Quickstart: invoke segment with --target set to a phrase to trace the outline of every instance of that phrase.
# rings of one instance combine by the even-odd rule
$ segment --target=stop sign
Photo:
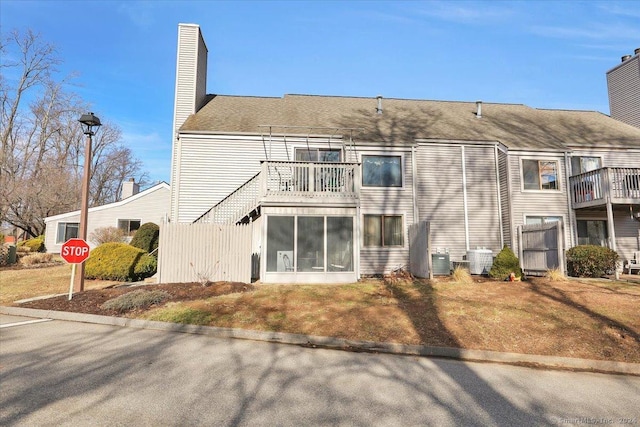
[[[78,264],[83,262],[89,257],[89,253],[90,249],[89,246],[85,240],[77,238],[71,238],[65,242],[62,246],[60,255],[67,263]]]

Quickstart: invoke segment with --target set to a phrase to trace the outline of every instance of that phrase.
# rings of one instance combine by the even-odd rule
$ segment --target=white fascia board
[[[88,209],[88,213],[96,212],[107,209],[125,205],[131,202],[141,198],[158,190],[164,188],[168,190],[170,189],[169,184],[163,181],[156,185],[125,199],[115,202],[99,206],[93,207]],[[47,222],[56,221],[67,217],[76,216],[80,214],[80,209],[75,211],[69,212],[48,217],[45,218],[45,223]]]

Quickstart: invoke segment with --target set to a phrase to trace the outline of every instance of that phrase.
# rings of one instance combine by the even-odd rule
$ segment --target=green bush
[[[103,303],[101,307],[104,309],[115,310],[121,313],[138,308],[145,308],[154,304],[158,304],[170,297],[170,294],[161,290],[153,290],[151,291],[139,289],[124,294]]]
[[[146,254],[143,250],[124,243],[111,242],[99,246],[90,252],[90,256],[85,265],[85,277],[93,279],[111,280],[122,281],[136,281],[149,277],[155,273],[155,258],[152,263],[148,258],[154,258]]]
[[[514,253],[509,247],[505,246],[498,254],[493,262],[492,267],[489,273],[489,276],[496,279],[503,280],[507,278],[513,272],[516,277],[522,277],[522,272],[519,260]]]
[[[135,234],[130,243],[130,245],[141,249],[148,253],[152,252],[158,247],[159,231],[159,226],[154,223],[149,222],[149,223],[142,224]]]
[[[616,269],[616,265],[619,258],[618,254],[614,251],[605,247],[594,245],[581,245],[571,248],[566,253],[568,275],[575,277],[600,277],[604,275],[613,273]]]
[[[19,246],[22,246],[24,248],[28,248],[28,252],[45,252],[44,236],[39,236],[34,238],[28,239],[20,243]]]

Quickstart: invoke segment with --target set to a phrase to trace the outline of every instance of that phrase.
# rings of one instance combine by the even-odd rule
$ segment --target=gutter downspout
[[[498,217],[499,227],[500,247],[501,250],[504,246],[504,233],[502,219],[501,191],[500,180],[500,175],[498,155],[498,149],[497,145],[494,145],[494,156],[496,172],[496,183],[497,195]]]
[[[462,175],[463,202],[464,219],[465,233],[465,239],[466,251],[470,251],[469,223],[468,212],[468,207],[466,183],[466,177],[465,154],[465,147],[463,144],[461,147]]]
[[[570,184],[570,176],[572,173],[570,161],[568,152],[564,152],[565,162],[565,168],[566,182],[567,196],[569,211],[569,223],[571,224],[570,237],[570,247],[574,247],[577,240],[575,234],[577,230],[577,221],[575,212],[572,205],[571,189]],[[563,257],[564,260],[564,254]]]

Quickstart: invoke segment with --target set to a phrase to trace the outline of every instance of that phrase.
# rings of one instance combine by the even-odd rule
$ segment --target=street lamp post
[[[88,204],[89,200],[90,175],[92,147],[92,139],[101,123],[99,119],[92,113],[82,115],[78,121],[82,124],[83,131],[86,136],[84,163],[82,186],[81,212],[80,216],[79,233],[78,238],[86,241],[87,235]],[[74,292],[80,292],[84,290],[84,280],[85,266],[84,262],[79,265],[79,272],[77,272],[74,281]]]

